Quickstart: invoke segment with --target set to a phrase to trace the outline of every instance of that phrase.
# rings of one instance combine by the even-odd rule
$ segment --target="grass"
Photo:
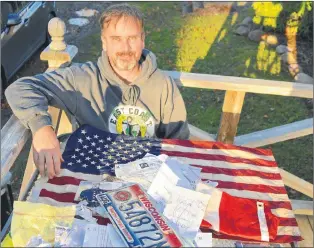
[[[233,34],[234,27],[246,17],[249,10],[244,9],[238,13],[220,12],[204,14],[190,14],[182,18],[180,3],[166,2],[137,2],[136,5],[146,14],[146,48],[156,53],[159,68],[166,70],[177,70],[191,72],[214,74],[275,80],[292,81],[291,76],[283,70],[280,60],[273,47],[267,47],[263,42],[257,43],[250,41],[246,38]],[[312,113],[307,107],[304,100],[296,98],[266,95],[247,94],[238,129],[238,134],[244,134],[277,126],[312,117]],[[217,133],[221,114],[224,92],[220,91],[185,88],[181,90],[186,104],[189,122],[194,125],[210,133]],[[301,138],[275,144],[266,147],[272,149],[279,166],[296,175],[310,182],[313,182],[313,155],[312,151],[313,141],[311,136]],[[102,50],[98,32],[83,40],[77,61],[96,60]],[[308,199],[306,197],[289,189],[290,198]]]

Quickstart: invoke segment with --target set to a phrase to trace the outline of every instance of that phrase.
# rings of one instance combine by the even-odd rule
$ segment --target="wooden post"
[[[217,141],[223,142],[229,144],[233,144],[235,136],[236,136],[237,128],[240,117],[241,112],[245,96],[245,92],[230,91],[226,91],[223,106],[223,112],[221,118],[220,125],[217,137]]]
[[[40,59],[44,61],[48,61],[48,67],[49,67],[47,71],[51,71],[60,67],[64,67],[70,64],[72,60],[78,51],[77,47],[73,45],[67,45],[64,41],[64,35],[66,31],[66,27],[64,22],[59,18],[55,17],[49,21],[48,26],[48,31],[50,35],[52,40],[50,44],[40,55]]]
[[[41,53],[40,58],[41,60],[48,61],[48,68],[46,72],[52,71],[58,68],[68,66],[78,51],[77,47],[72,45],[67,45],[64,41],[64,35],[66,31],[65,23],[59,18],[54,18],[49,21],[48,26],[48,31],[51,37],[52,41],[48,47]],[[73,130],[72,120],[69,119],[65,112],[57,108],[49,106],[48,112],[49,112],[52,118],[53,125],[58,136],[59,135],[65,133],[71,133]],[[27,193],[31,187],[37,173],[37,170],[33,160],[33,152],[31,148],[29,155],[20,191],[19,196],[19,200],[25,200]]]

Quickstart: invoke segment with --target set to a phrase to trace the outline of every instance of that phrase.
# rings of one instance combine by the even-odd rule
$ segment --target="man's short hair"
[[[125,17],[132,17],[136,19],[140,24],[143,32],[144,32],[144,18],[142,13],[137,7],[129,5],[129,4],[124,3],[122,4],[115,4],[108,7],[102,14],[99,20],[101,28],[101,32],[102,31],[109,25],[113,18],[116,18],[116,23],[120,18]]]

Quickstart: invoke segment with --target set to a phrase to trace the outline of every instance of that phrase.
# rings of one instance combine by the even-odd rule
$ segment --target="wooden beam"
[[[304,215],[308,215],[313,216],[313,201],[297,200],[291,200],[292,207],[294,212],[294,214]]]
[[[211,141],[215,141],[215,136],[214,134],[210,134],[190,124],[189,123],[190,136],[190,140],[202,140]]]
[[[218,130],[217,140],[228,144],[232,144],[237,131],[237,128],[240,117],[241,112],[245,96],[245,92],[226,91],[224,101],[223,108],[223,112],[221,117],[219,131]]]
[[[38,172],[36,167],[34,163],[33,156],[33,147],[31,147],[29,154],[27,163],[23,177],[22,183],[20,189],[18,200],[24,200],[26,197],[28,192],[36,178]]]
[[[238,77],[204,74],[192,73],[188,73],[173,71],[164,71],[164,73],[172,77],[179,86],[192,87],[197,88],[210,89],[225,90],[246,92],[262,94],[278,95],[287,96],[291,96],[305,98],[313,98],[313,84],[305,84],[290,82],[270,80],[257,79]]]
[[[284,125],[247,134],[235,137],[235,144],[237,145],[251,147],[259,147],[296,138],[308,135],[313,133],[313,117],[305,120],[299,121]]]
[[[313,214],[312,216],[308,216],[309,221],[313,231]]]
[[[53,50],[48,46],[44,49],[40,55],[40,60],[45,61],[58,61],[63,63],[67,62],[71,62],[73,58],[77,53],[78,52],[78,48],[76,46],[72,45],[67,45],[64,51],[57,51]]]
[[[301,215],[297,215],[296,218],[301,234],[304,240],[297,242],[298,244],[297,248],[298,247],[313,247],[313,232],[311,228],[311,226],[307,217],[308,216]]]
[[[312,198],[313,200],[313,184],[310,183],[288,172],[280,168],[279,168],[281,176],[285,185],[302,193]]]
[[[1,130],[1,179],[3,179],[9,171],[11,167],[20,153],[23,147],[27,141],[31,134],[30,130],[25,128],[22,124],[16,117],[15,115],[12,115],[5,125]]]

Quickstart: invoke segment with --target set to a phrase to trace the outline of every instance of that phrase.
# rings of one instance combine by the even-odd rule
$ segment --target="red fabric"
[[[260,225],[258,217],[257,206],[257,200],[235,197],[223,192],[222,195],[219,207],[219,230],[215,230],[222,234],[227,235],[236,239],[240,237],[241,238],[252,240],[261,241],[261,234]],[[269,235],[270,240],[274,240],[277,235],[277,230],[279,222],[279,218],[272,214],[270,208],[266,202],[264,205],[264,209]],[[206,215],[201,225],[201,228],[207,228],[212,229],[212,224],[206,221]]]

